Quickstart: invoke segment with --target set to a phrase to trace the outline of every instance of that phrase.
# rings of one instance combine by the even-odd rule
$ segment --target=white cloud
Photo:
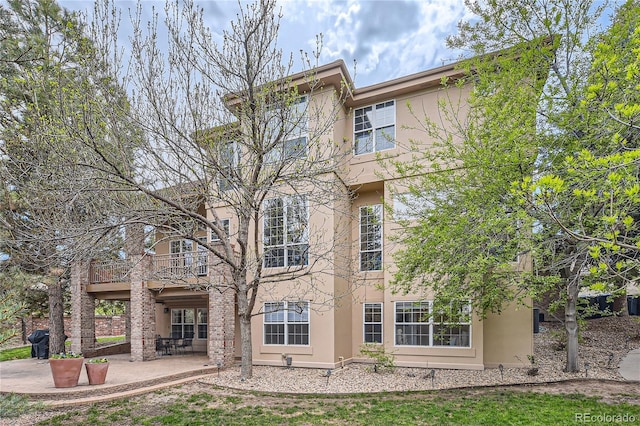
[[[320,64],[342,58],[350,68],[353,61],[357,61],[356,86],[361,87],[442,65],[443,61],[454,59],[457,54],[446,49],[444,39],[447,35],[455,33],[457,22],[468,14],[461,0],[278,0],[278,7],[283,15],[279,37],[279,43],[286,56],[291,52],[297,60],[300,49],[311,53],[316,47],[316,35],[323,33],[323,46]],[[228,29],[230,20],[235,19],[238,5],[234,0],[201,0],[196,3],[204,9],[206,22],[210,25],[212,34],[219,36],[223,29]],[[63,7],[79,10],[90,8],[92,2],[68,0],[61,0]],[[164,9],[164,1],[142,1],[146,16],[153,5],[160,14]],[[116,0],[116,4],[123,9],[123,27],[127,26],[129,14],[126,9],[133,6],[132,2]]]

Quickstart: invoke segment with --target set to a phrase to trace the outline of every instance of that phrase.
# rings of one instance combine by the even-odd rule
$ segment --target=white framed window
[[[266,200],[264,204],[263,233],[264,261],[264,267],[268,268],[277,267],[303,266],[308,265],[308,253],[309,249],[308,238],[308,210],[306,196],[290,196]]]
[[[226,237],[228,239],[230,235],[230,219],[226,218],[224,219],[220,219],[220,225],[223,230]],[[211,240],[212,242],[216,242],[221,241],[221,240],[217,234],[212,230],[211,231]]]
[[[176,338],[194,338],[194,325],[195,321],[194,313],[194,309],[171,309],[171,337]]]
[[[171,275],[176,276],[181,276],[181,277],[190,275],[190,273],[193,263],[193,242],[185,239],[173,240],[170,243],[170,255]]]
[[[395,302],[395,344],[399,346],[407,345],[408,346],[430,346],[431,325],[430,320],[430,303],[425,301],[423,302]]]
[[[198,308],[196,311],[197,336],[198,339],[207,339],[208,323],[208,310],[205,308]]]
[[[267,127],[268,131],[268,135],[271,140],[280,139],[281,143],[276,144],[267,154],[266,159],[266,163],[273,163],[304,158],[307,156],[308,123],[307,115],[308,103],[308,96],[300,96],[291,103],[286,109],[278,108],[270,108]]]
[[[467,302],[453,302],[446,306],[440,309],[434,309],[433,316],[433,346],[445,346],[466,347],[470,347],[471,319],[471,305]]]
[[[359,241],[360,271],[376,271],[382,269],[382,227],[383,211],[381,203],[376,205],[364,206],[360,206],[359,229]]]
[[[443,308],[439,308],[434,312],[432,302],[428,301],[395,302],[395,346],[402,346],[460,347],[471,347],[471,308],[469,302],[454,302]]]
[[[363,343],[382,343],[383,339],[383,322],[382,303],[364,303],[363,308]]]
[[[355,145],[354,149],[355,155],[377,152],[389,149],[395,148],[395,101],[392,100],[361,108],[355,109],[354,114],[354,137]]]
[[[218,179],[218,183],[220,191],[227,191],[233,189],[234,185],[235,177],[240,159],[240,153],[238,145],[235,141],[230,141],[222,145],[219,155],[220,169]]]
[[[201,244],[196,244],[197,248],[197,253],[196,274],[199,276],[206,276],[208,273],[208,257],[209,253],[207,249],[204,245],[206,244],[206,237],[197,238]]]
[[[264,304],[264,344],[269,345],[309,345],[309,301],[285,301],[283,302],[268,302]]]
[[[185,239],[175,240],[170,242],[170,262],[171,273],[173,276],[186,277],[195,275],[200,276],[205,276],[208,272],[208,251],[204,245],[194,243],[193,241]],[[199,239],[202,244],[206,243],[206,236]],[[193,250],[195,245],[196,251]]]

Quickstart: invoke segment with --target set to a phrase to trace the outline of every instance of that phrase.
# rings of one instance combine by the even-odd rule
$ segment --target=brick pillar
[[[155,320],[155,296],[147,287],[143,278],[149,258],[140,256],[133,256],[129,259],[135,262],[130,274],[131,296],[130,303],[131,321],[131,361],[142,361],[151,360],[156,358],[155,340],[156,331]]]
[[[131,341],[131,303],[130,301],[126,301],[124,302],[125,308],[125,341],[128,343],[132,342]]]
[[[146,286],[145,278],[151,265],[150,258],[144,254],[144,229],[142,225],[134,224],[127,227],[126,232],[125,249],[130,269],[130,311],[131,361],[143,361],[156,359],[155,340],[156,329],[155,322],[155,296]]]
[[[232,289],[212,285],[209,289],[209,301],[208,324],[209,331],[208,338],[208,355],[210,363],[216,365],[219,363],[226,367],[233,365],[234,359],[235,312],[235,294]]]
[[[95,316],[95,297],[87,292],[87,286],[89,283],[90,265],[90,261],[86,260],[72,262],[71,271],[71,279],[70,283],[71,297],[71,327],[70,331],[71,345],[71,351],[77,353],[88,353],[94,351],[96,347]]]

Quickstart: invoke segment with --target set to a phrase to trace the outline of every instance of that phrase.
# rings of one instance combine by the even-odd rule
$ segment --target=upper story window
[[[377,271],[382,269],[382,216],[383,212],[381,203],[377,205],[365,206],[360,207],[359,241],[360,265],[360,271]]]
[[[308,96],[300,96],[289,105],[287,109],[277,108],[271,109],[268,125],[268,129],[271,139],[279,138],[282,141],[272,148],[267,154],[266,161],[271,163],[307,157],[308,121],[307,116]]]
[[[220,219],[220,225],[222,228],[227,239],[228,237],[229,239],[230,231],[230,219],[226,218],[227,219]],[[211,231],[211,241],[214,242],[221,241],[220,237],[212,230]]]
[[[395,148],[395,101],[389,101],[357,109],[354,112],[354,129],[355,155],[370,153]]]
[[[266,200],[264,206],[263,238],[264,252],[264,267],[284,267],[308,265],[308,212],[306,196],[290,196]]]
[[[225,143],[222,147],[221,146],[219,159],[220,163],[220,169],[218,182],[220,191],[227,191],[233,188],[234,178],[236,174],[240,156],[239,148],[237,143],[233,141]]]

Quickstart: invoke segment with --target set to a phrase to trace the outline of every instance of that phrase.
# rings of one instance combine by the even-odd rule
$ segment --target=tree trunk
[[[579,291],[579,278],[571,274],[568,279],[567,288],[567,298],[565,306],[565,327],[567,339],[567,360],[565,370],[567,372],[578,372],[578,333],[577,310],[577,302]]]
[[[240,319],[241,345],[241,379],[248,379],[252,377],[252,351],[251,328],[251,315],[239,315]]]
[[[64,302],[61,281],[61,275],[53,273],[47,277],[48,285],[49,317],[49,350],[50,354],[56,354],[65,352],[64,315]]]

